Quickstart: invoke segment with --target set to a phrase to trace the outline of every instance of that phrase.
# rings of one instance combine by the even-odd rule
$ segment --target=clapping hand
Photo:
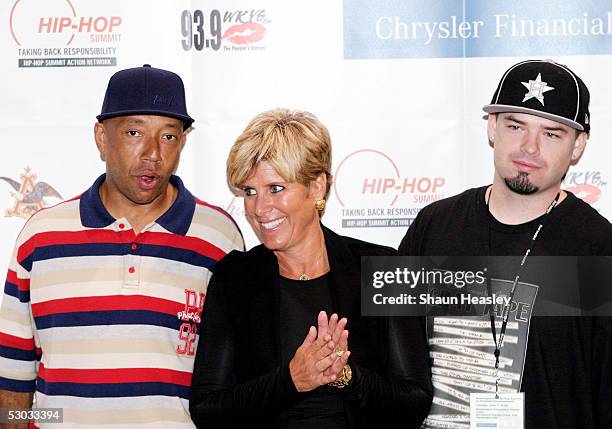
[[[345,317],[339,320],[339,316],[335,313],[330,317],[328,323],[327,321],[325,312],[320,312],[318,320],[319,324],[319,332],[324,331],[327,327],[327,332],[332,334],[332,341],[335,345],[334,352],[334,361],[330,367],[325,370],[324,374],[327,376],[333,376],[333,380],[329,381],[335,381],[340,372],[347,363],[350,355],[350,351],[348,351],[348,339],[349,331],[345,329],[348,321]],[[324,326],[326,322],[328,326]]]
[[[308,333],[289,364],[290,373],[295,386],[299,392],[305,392],[313,390],[318,387],[336,380],[340,372],[348,360],[350,353],[347,349],[348,343],[348,332],[345,328],[347,323],[347,318],[338,319],[338,314],[333,314],[328,320],[326,312],[322,311],[318,314],[317,327],[311,326]]]

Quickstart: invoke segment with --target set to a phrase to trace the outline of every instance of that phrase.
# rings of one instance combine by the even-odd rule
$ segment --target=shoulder
[[[274,258],[273,253],[260,244],[247,251],[233,250],[229,253],[214,266],[212,270],[213,274],[224,277],[233,276],[241,276],[248,272],[253,273],[263,268],[265,264]]]
[[[216,216],[221,219],[232,223],[237,226],[236,222],[233,218],[227,211],[220,207],[209,203],[194,196],[196,205],[196,211]]]
[[[244,249],[244,243],[241,231],[234,219],[229,213],[220,207],[213,205],[195,197],[195,209],[189,234],[205,237],[208,241],[212,240],[215,244],[226,252],[236,249]]]
[[[482,187],[469,189],[459,194],[432,203],[424,207],[418,214],[409,227],[409,232],[417,231],[421,233],[431,229],[443,231],[450,229],[465,228],[473,225],[478,216],[481,212],[480,207],[485,204],[484,199],[484,195],[487,187]]]
[[[368,242],[351,237],[345,236],[339,236],[346,244],[350,250],[353,255],[357,257],[366,256],[393,256],[397,255],[397,251],[390,247]]]
[[[78,197],[61,202],[53,206],[39,210],[28,219],[22,229],[19,235],[19,241],[23,242],[35,235],[47,232],[59,231],[76,230],[81,228],[79,205],[80,198]]]
[[[567,192],[566,206],[559,205],[559,220],[563,226],[563,229],[569,232],[578,240],[590,243],[593,253],[599,254],[612,255],[612,223],[590,205],[574,195],[570,192]]]
[[[482,213],[481,206],[485,204],[484,197],[487,187],[482,187],[469,189],[459,194],[432,203],[423,208],[412,221],[398,248],[401,254],[421,254],[430,250],[431,241],[442,245],[446,249],[449,242],[448,237],[459,235],[465,235],[466,231],[471,230],[478,226],[478,220]],[[435,251],[443,250],[441,248]]]
[[[392,248],[346,236],[342,236],[322,225],[325,240],[325,244],[329,259],[339,263],[348,263],[355,259],[359,260],[361,256],[392,256],[398,253]]]
[[[570,211],[573,216],[580,216],[577,220],[583,223],[599,228],[607,229],[609,232],[612,228],[612,224],[594,208],[589,204],[574,195],[573,193],[567,191],[567,201],[569,204]]]
[[[466,190],[459,194],[436,201],[426,206],[420,211],[418,216],[423,217],[431,216],[432,217],[445,216],[460,211],[464,211],[472,207],[476,206],[481,199],[481,195],[483,198],[487,187],[483,186],[484,187],[473,188]]]

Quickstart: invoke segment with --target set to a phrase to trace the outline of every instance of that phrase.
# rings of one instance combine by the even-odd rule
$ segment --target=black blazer
[[[306,395],[297,391],[291,379],[288,365],[281,365],[279,341],[283,326],[279,308],[279,272],[277,260],[271,251],[260,245],[245,253],[233,251],[215,266],[206,297],[201,334],[194,367],[190,403],[191,417],[199,428],[233,427],[282,427],[281,412],[300,401]],[[360,317],[360,256],[396,255],[393,249],[338,235],[322,226],[330,266],[329,283],[334,311],[341,317],[347,317],[350,334],[348,348],[351,352],[349,363],[353,371],[351,384],[342,390],[347,418],[352,428],[383,426],[397,422],[404,428],[418,427],[429,411],[432,395],[424,323],[422,319],[398,317]]]

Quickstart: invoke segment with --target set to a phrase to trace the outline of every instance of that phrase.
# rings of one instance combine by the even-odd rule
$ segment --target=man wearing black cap
[[[51,408],[62,411],[38,422],[41,428],[53,420],[75,427],[96,425],[100,426],[193,428],[188,406],[189,390],[205,294],[212,267],[229,251],[244,248],[242,236],[233,219],[221,209],[196,199],[174,174],[193,119],[187,114],[183,82],[177,74],[147,65],[117,72],[110,79],[100,115],[94,129],[96,144],[107,169],[83,195],[32,215],[19,235],[9,269],[0,314],[0,408],[31,407],[34,393],[36,408]]]
[[[569,167],[580,160],[590,132],[589,92],[582,80],[566,66],[549,61],[524,61],[513,66],[503,75],[491,103],[483,108],[488,114],[487,138],[494,151],[494,176],[492,185],[468,190],[456,196],[436,202],[424,208],[411,225],[399,248],[401,254],[450,256],[465,255],[519,255],[518,263],[508,268],[510,283],[535,256],[612,255],[612,225],[589,205],[568,192],[561,190],[561,183]],[[609,318],[575,317],[534,317],[506,327],[510,335],[525,321],[526,349],[499,344],[503,312],[490,323],[459,321],[459,326],[474,328],[470,338],[495,338],[495,347],[445,346],[440,354],[435,349],[436,345],[456,339],[441,323],[433,322],[449,339],[430,341],[433,356],[442,360],[431,365],[436,398],[425,427],[469,427],[470,413],[475,406],[466,395],[470,387],[483,392],[495,392],[495,379],[517,384],[524,396],[524,423],[526,428],[612,428],[610,385],[612,381],[612,327]],[[504,376],[492,369],[496,360],[511,369],[521,364],[514,375],[509,369]],[[521,318],[513,306],[510,318]],[[519,394],[517,413],[523,413]],[[501,387],[497,386],[501,393],[513,390]]]

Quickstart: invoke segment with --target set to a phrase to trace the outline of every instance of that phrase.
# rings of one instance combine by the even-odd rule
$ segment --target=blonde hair
[[[228,156],[226,168],[228,185],[236,195],[249,177],[259,162],[264,160],[270,163],[281,177],[288,182],[295,182],[307,185],[322,173],[326,174],[327,182],[325,198],[328,196],[332,181],[331,168],[331,142],[328,130],[313,114],[303,111],[294,111],[279,108],[258,114],[248,125],[234,143]]]

